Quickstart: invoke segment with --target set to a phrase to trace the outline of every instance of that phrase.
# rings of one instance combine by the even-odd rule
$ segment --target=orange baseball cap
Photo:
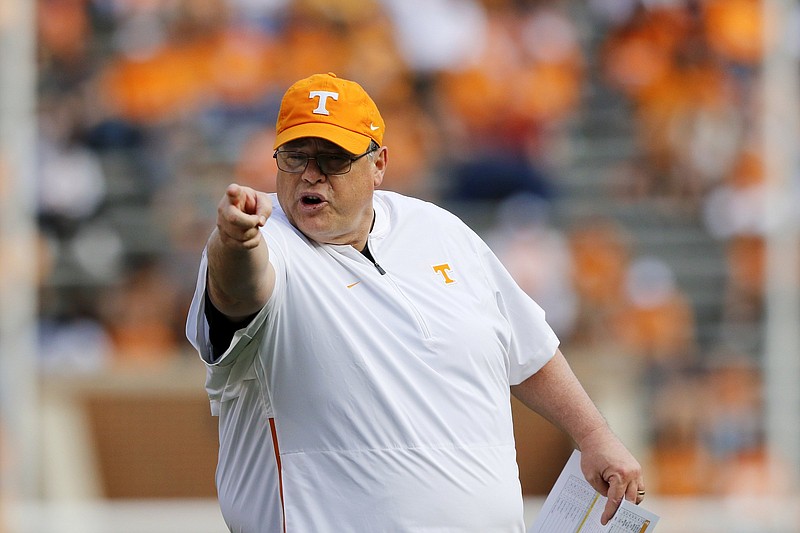
[[[288,142],[299,138],[310,137],[323,138],[336,144],[353,154],[358,154],[366,151],[372,140],[381,146],[385,128],[385,124],[374,102],[367,93],[358,83],[340,78],[332,73],[314,75],[296,82],[287,90],[283,97],[276,125],[275,149]]]

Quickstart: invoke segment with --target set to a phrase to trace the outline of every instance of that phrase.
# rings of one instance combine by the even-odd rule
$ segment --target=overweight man
[[[382,142],[386,126],[375,103],[359,84],[328,74],[314,75],[293,84],[283,96],[276,127],[277,194],[269,194],[234,184],[228,185],[218,205],[217,222],[203,253],[186,331],[207,369],[206,388],[214,415],[218,415],[220,448],[216,479],[222,513],[230,531],[252,533],[378,533],[382,532],[523,533],[525,528],[510,405],[510,393],[567,433],[582,452],[582,469],[589,482],[609,499],[601,520],[607,523],[624,498],[637,503],[645,496],[641,467],[611,430],[568,366],[542,309],[521,290],[485,243],[456,216],[430,203],[379,189],[390,162],[389,149]]]

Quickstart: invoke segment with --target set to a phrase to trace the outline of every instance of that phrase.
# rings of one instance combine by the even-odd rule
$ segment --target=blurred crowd
[[[491,222],[479,228],[520,284],[541,304],[577,366],[606,367],[595,381],[620,379],[607,369],[619,366],[635,370],[629,381],[642,384],[643,432],[639,436],[654,467],[650,489],[665,494],[721,493],[743,487],[758,493],[764,484],[735,484],[728,478],[762,472],[764,455],[759,357],[763,306],[765,175],[759,147],[759,67],[762,51],[760,0],[203,0],[37,0],[39,110],[38,179],[42,263],[40,345],[43,371],[54,372],[90,371],[123,362],[155,362],[187,355],[183,326],[200,252],[213,223],[217,201],[231,180],[269,191],[274,189],[273,129],[281,95],[289,84],[314,72],[328,72],[359,81],[374,97],[386,121],[391,163],[383,187],[450,205],[491,206]],[[657,204],[695,221],[725,252],[719,331],[712,342],[699,342],[693,303],[666,260],[637,253],[636,234],[606,213],[557,225],[550,215],[554,207],[571,200],[562,189],[582,116],[592,112],[582,104],[592,87],[608,90],[629,109],[636,155],[616,160],[608,190],[613,202]]]

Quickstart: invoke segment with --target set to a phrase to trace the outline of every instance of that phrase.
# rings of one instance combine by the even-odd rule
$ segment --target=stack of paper
[[[625,499],[613,518],[605,526],[601,525],[600,519],[607,499],[594,490],[584,477],[580,468],[580,452],[575,450],[564,468],[547,498],[538,517],[527,533],[652,533],[659,519],[657,515]]]

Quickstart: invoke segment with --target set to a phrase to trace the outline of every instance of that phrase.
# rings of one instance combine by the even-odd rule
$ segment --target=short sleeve
[[[508,322],[510,334],[508,341],[508,376],[510,384],[517,385],[535,373],[553,357],[559,345],[559,339],[546,321],[545,312],[529,295],[522,290],[501,262],[482,240],[479,245],[483,265],[490,284],[495,289],[495,298],[499,311]]]

